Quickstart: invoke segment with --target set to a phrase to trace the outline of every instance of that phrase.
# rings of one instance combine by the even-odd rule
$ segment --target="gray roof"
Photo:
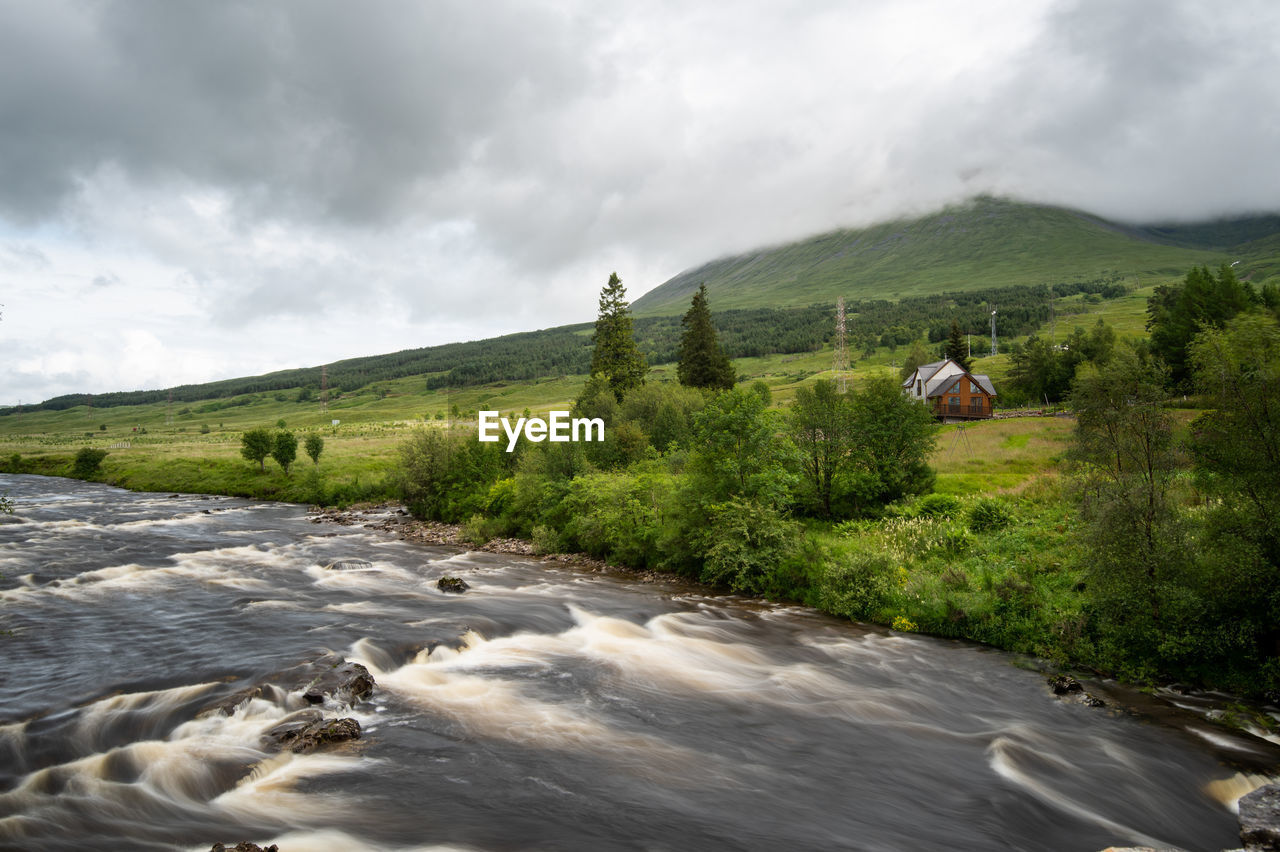
[[[946,364],[955,363],[946,358],[945,360],[920,366],[915,373],[902,382],[903,387],[910,387],[917,378],[924,382],[924,396],[928,398],[942,394],[955,381],[966,375],[979,385],[984,392],[992,396],[997,395],[993,384],[988,375],[984,374],[960,373],[951,373],[935,378]]]
[[[917,377],[923,381],[927,381],[947,362],[945,360],[919,366],[916,372],[906,378],[902,383],[902,387],[909,387]]]

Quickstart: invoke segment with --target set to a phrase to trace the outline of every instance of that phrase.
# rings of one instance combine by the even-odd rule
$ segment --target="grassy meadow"
[[[107,450],[99,478],[131,489],[226,494],[313,503],[338,503],[390,498],[399,445],[414,429],[475,425],[475,411],[493,408],[508,416],[571,409],[587,378],[579,375],[430,391],[423,376],[390,380],[339,395],[324,406],[316,399],[298,403],[298,389],[192,402],[14,412],[0,417],[0,470],[69,475],[73,454],[85,446]],[[940,492],[958,495],[1007,494],[1024,486],[1031,478],[1054,474],[1070,432],[1070,420],[1054,418],[1019,419],[943,427],[933,459]],[[833,376],[833,350],[828,346],[816,351],[735,359],[739,379],[769,385],[775,408],[789,407],[798,387]],[[1057,322],[1043,326],[1037,333],[1065,338],[1075,326],[1089,327],[1101,317],[1124,338],[1144,335],[1146,299],[1155,283],[1118,298],[1091,303],[1079,295],[1056,299]],[[242,432],[264,426],[275,428],[280,421],[299,437],[317,431],[326,443],[317,467],[301,453],[287,476],[270,458],[263,473],[239,455]],[[910,347],[880,348],[867,357],[853,351],[847,379],[854,386],[875,373],[897,372]],[[1009,373],[1009,355],[975,356],[975,371],[990,374],[998,390]],[[675,364],[651,367],[648,381],[675,382]],[[987,350],[988,337],[973,335],[974,354]]]

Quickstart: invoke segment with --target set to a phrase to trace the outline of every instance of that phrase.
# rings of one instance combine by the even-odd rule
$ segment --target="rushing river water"
[[[0,677],[0,849],[208,849],[213,842],[277,842],[283,852],[378,849],[767,850],[1092,850],[1137,843],[1207,850],[1237,845],[1229,781],[1238,770],[1276,765],[1273,745],[1220,732],[1206,735],[1054,699],[1041,675],[990,649],[861,627],[798,608],[756,604],[533,560],[409,544],[379,531],[311,523],[300,507],[232,499],[130,493],[102,486],[40,477],[0,476],[17,510],[0,525]],[[269,749],[260,735],[301,704],[288,688],[290,670],[330,650],[366,665],[378,682],[371,699],[343,712],[364,726],[362,739],[301,755]],[[230,716],[215,708],[243,689],[277,683]],[[433,582],[443,574],[464,576],[472,590],[447,596]],[[325,570],[334,560],[366,560],[367,568]]]

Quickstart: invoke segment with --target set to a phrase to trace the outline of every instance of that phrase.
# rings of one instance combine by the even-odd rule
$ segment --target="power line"
[[[836,374],[840,393],[844,394],[847,390],[847,373],[849,366],[846,337],[846,320],[845,305],[843,296],[839,296],[837,300],[836,323],[836,333],[834,355],[834,370]]]

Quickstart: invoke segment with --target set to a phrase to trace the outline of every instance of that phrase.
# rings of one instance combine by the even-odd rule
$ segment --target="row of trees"
[[[249,461],[259,463],[261,472],[265,472],[265,458],[272,457],[287,474],[297,457],[298,439],[292,432],[284,429],[274,431],[269,428],[263,427],[243,432],[241,443],[241,456]],[[316,467],[324,447],[323,437],[313,432],[305,437],[304,448]]]
[[[1111,667],[1139,677],[1177,678],[1222,683],[1249,692],[1280,689],[1280,489],[1280,323],[1260,310],[1244,312],[1191,338],[1185,356],[1189,382],[1213,405],[1183,432],[1165,404],[1173,371],[1145,347],[1120,346],[1105,365],[1083,369],[1070,396],[1078,417],[1078,442],[1072,454],[1079,476],[1081,505],[1087,522],[1090,575],[1088,592],[1098,627],[1099,657]]]

